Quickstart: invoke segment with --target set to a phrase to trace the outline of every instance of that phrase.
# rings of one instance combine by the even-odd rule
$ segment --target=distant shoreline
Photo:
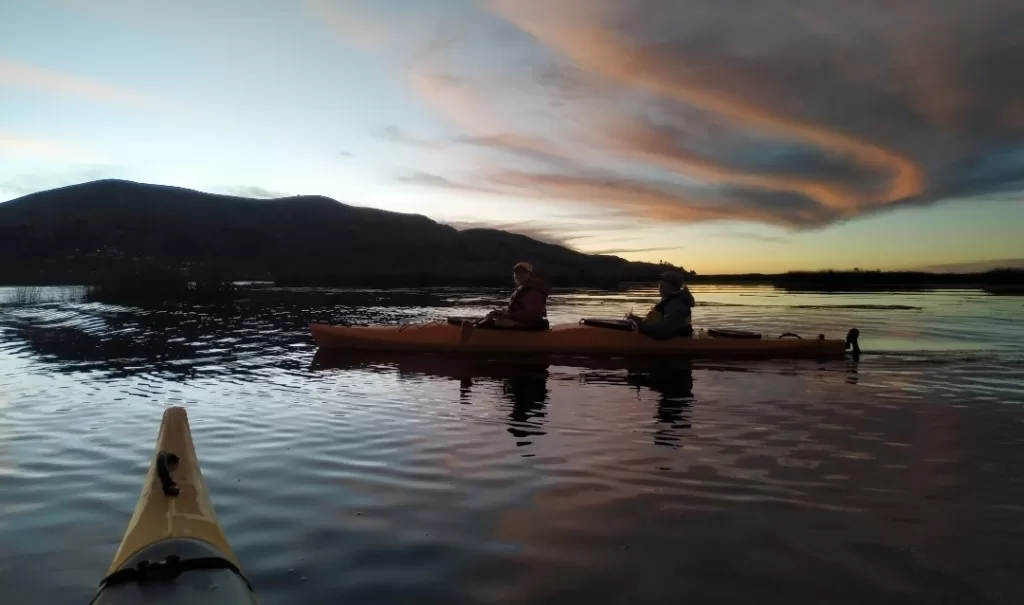
[[[689,276],[688,283],[696,285],[761,285],[796,291],[862,291],[866,290],[905,291],[957,288],[979,289],[995,293],[1024,293],[1024,270],[1009,269],[974,273],[960,273],[824,271],[820,272],[791,272],[779,274],[722,274]],[[506,275],[484,276],[459,276],[382,274],[378,275],[335,275],[324,277],[294,277],[275,280],[246,276],[231,280],[238,282],[259,282],[261,287],[267,285],[285,288],[306,287],[313,288],[508,287],[511,282]],[[645,281],[634,276],[578,276],[553,276],[550,280],[554,287],[589,288],[617,290],[654,285],[656,274]],[[93,279],[83,276],[53,275],[24,277],[0,276],[0,286],[12,287],[77,286],[90,283]]]
[[[936,273],[901,271],[881,272],[842,271],[792,272],[776,274],[730,274],[688,275],[686,283],[697,285],[761,285],[796,291],[808,291],[919,290],[953,288],[969,288],[990,291],[1024,292],[1024,270],[1007,269],[973,273]],[[363,275],[278,279],[273,284],[284,287],[510,287],[510,278],[503,274],[491,276],[448,276],[411,274],[407,275]],[[575,287],[617,290],[655,285],[658,276],[656,272],[642,278],[635,273],[614,275],[566,275],[544,276],[543,272],[538,272],[541,277],[548,280],[555,287]]]
[[[787,290],[842,291],[887,290],[891,291],[960,288],[968,288],[992,291],[1013,291],[1024,292],[1024,270],[1014,269],[1001,269],[974,273],[938,273],[911,271],[846,271],[790,272],[779,274],[745,274],[701,275],[690,278],[690,283],[728,285],[768,285]]]

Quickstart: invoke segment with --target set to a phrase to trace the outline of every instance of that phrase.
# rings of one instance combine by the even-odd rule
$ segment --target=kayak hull
[[[848,340],[817,338],[800,339],[796,338],[763,339],[714,337],[703,333],[663,340],[654,339],[636,332],[573,324],[554,325],[549,330],[537,331],[492,330],[479,328],[464,331],[461,326],[440,321],[400,326],[378,326],[352,327],[313,323],[309,327],[316,344],[323,349],[406,352],[548,354],[553,355],[723,357],[844,357]]]
[[[251,605],[257,603],[218,521],[201,474],[185,409],[180,407],[169,407],[164,412],[153,457],[133,513],[121,542],[93,601],[93,605],[180,604],[194,604]]]

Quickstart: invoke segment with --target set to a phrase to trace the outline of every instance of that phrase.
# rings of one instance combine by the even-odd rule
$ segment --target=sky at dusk
[[[666,260],[703,273],[836,268],[886,268],[1024,266],[1024,5],[1015,0],[370,0],[0,0],[0,200],[78,182],[111,177],[255,197],[319,194],[352,204],[419,213],[456,226],[495,226],[589,252],[611,253],[633,260]]]

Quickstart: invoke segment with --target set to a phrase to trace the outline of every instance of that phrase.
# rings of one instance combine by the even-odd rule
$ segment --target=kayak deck
[[[851,330],[846,340],[818,338],[788,338],[766,339],[715,337],[705,332],[663,340],[657,340],[636,332],[573,324],[554,325],[548,330],[536,331],[496,330],[477,328],[464,332],[461,326],[442,321],[398,326],[367,326],[353,327],[311,323],[310,329],[316,344],[323,349],[438,352],[538,353],[543,354],[621,356],[631,355],[716,357],[737,356],[809,356],[842,357],[850,344],[850,337],[856,345],[855,330]]]
[[[154,455],[135,509],[121,543],[107,572],[113,573],[138,551],[161,540],[176,538],[192,538],[208,542],[219,550],[237,567],[238,562],[227,541],[208,496],[194,448],[186,411],[180,407],[170,407],[164,413]],[[172,473],[179,494],[171,498],[164,494],[158,474],[160,452],[174,453],[179,459]]]
[[[218,521],[203,480],[192,439],[186,411],[180,407],[169,407],[163,414],[154,454],[132,516],[120,544],[93,600],[93,605],[215,605],[256,605],[256,600]]]

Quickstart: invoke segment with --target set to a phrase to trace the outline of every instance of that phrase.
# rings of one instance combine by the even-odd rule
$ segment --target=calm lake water
[[[682,362],[647,365],[569,359],[512,361],[500,358],[315,356],[308,321],[386,322],[482,313],[508,295],[497,291],[254,291],[231,312],[157,312],[76,301],[72,290],[0,291],[0,603],[85,604],[115,551],[139,493],[164,406],[187,406],[201,466],[221,521],[263,604],[658,603],[1024,603],[1024,299],[963,290],[906,294],[792,294],[770,288],[697,286],[696,325],[838,337],[857,326],[866,355],[859,361]],[[552,297],[553,321],[638,312],[655,301],[653,290],[608,293],[577,291]]]

